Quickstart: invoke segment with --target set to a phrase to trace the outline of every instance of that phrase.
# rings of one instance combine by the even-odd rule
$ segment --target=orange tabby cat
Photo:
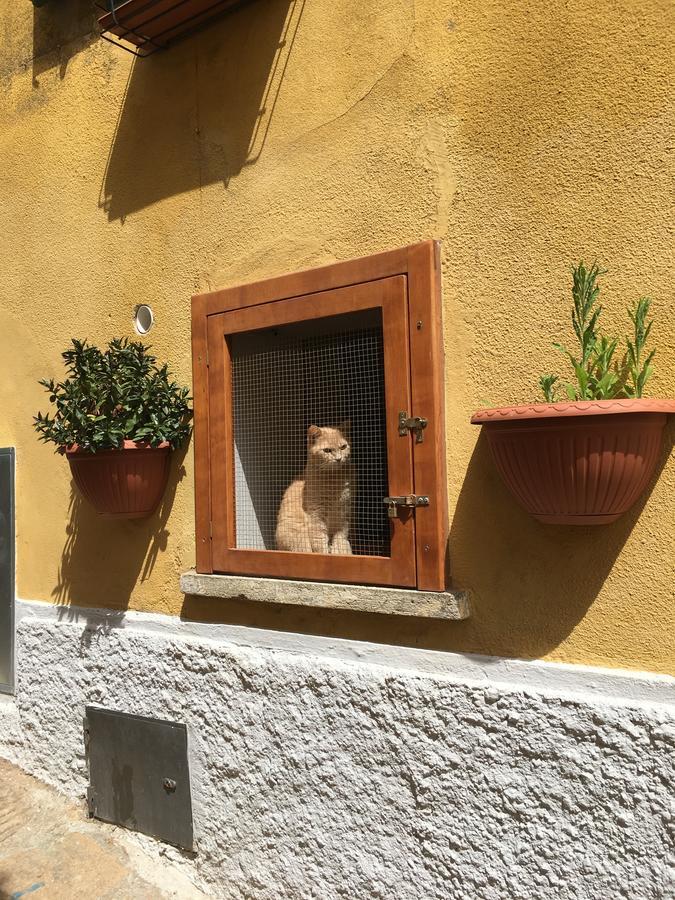
[[[276,533],[276,545],[279,550],[311,553],[352,554],[349,538],[349,524],[351,512],[352,466],[350,461],[349,422],[345,422],[334,428],[310,425],[307,434],[307,463],[302,477],[293,481],[285,491],[278,513]]]

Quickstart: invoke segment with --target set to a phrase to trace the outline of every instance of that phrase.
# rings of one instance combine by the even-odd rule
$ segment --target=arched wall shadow
[[[485,436],[480,435],[466,472],[452,523],[448,558],[461,560],[461,583],[457,585],[472,590],[474,607],[471,619],[459,622],[255,603],[243,600],[218,600],[186,595],[181,614],[184,619],[232,624],[438,650],[484,653],[488,646],[492,655],[536,659],[556,648],[581,620],[600,591],[656,483],[675,442],[675,416],[671,418],[666,430],[662,453],[650,485],[636,505],[615,523],[604,526],[552,526],[539,524],[521,509],[505,487],[492,461]]]
[[[218,182],[225,184],[246,165],[255,162],[262,150],[304,6],[304,0],[252,0],[168,49],[134,62],[121,107],[101,189],[100,203],[112,221],[121,218],[166,198]]]
[[[73,55],[98,39],[97,14],[91,0],[61,0],[33,8],[33,48],[32,71],[34,88],[40,87],[40,77],[47,71],[58,65],[60,78],[65,77],[68,64]]]
[[[102,607],[122,613],[128,606],[131,595],[138,581],[143,581],[150,577],[160,553],[166,550],[169,534],[167,525],[177,488],[186,473],[184,462],[187,446],[172,452],[168,484],[160,505],[154,514],[147,518],[127,521],[103,518],[83,499],[73,482],[72,486],[66,542],[62,553],[57,583],[52,592],[53,601],[61,607],[61,617],[71,620],[79,620],[78,607]]]

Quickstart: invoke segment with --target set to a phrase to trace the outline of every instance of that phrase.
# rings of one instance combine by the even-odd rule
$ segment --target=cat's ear
[[[307,434],[307,442],[310,447],[315,443],[321,432],[321,429],[317,426],[312,424],[308,427]]]
[[[351,419],[346,419],[338,424],[337,429],[347,438],[351,437]]]

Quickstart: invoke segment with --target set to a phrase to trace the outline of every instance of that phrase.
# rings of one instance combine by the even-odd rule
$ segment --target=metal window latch
[[[409,417],[406,411],[400,411],[398,419],[399,426],[398,429],[399,436],[405,437],[409,432],[415,432],[415,443],[422,443],[424,438],[423,431],[428,425],[428,419],[419,416]]]
[[[398,507],[410,508],[425,507],[430,505],[429,496],[412,494],[403,496],[390,496],[383,498],[383,503],[387,505],[388,518],[398,518]]]

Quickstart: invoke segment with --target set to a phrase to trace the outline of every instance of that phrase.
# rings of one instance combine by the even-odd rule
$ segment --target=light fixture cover
[[[154,315],[150,306],[146,304],[139,304],[134,311],[134,326],[137,333],[143,335],[148,333],[154,324]]]

